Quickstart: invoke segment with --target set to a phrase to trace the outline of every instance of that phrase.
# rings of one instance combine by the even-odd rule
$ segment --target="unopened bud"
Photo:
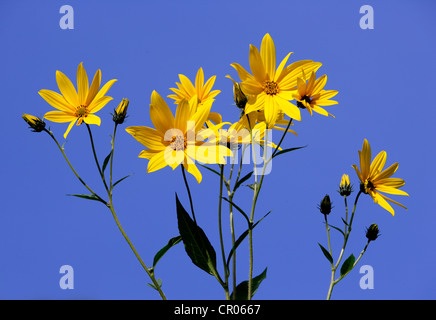
[[[321,213],[325,215],[327,215],[331,212],[332,206],[329,195],[325,195],[325,196],[322,200],[318,207]]]
[[[379,236],[379,230],[377,224],[375,224],[373,223],[368,229],[367,227],[366,236],[368,239],[368,241],[372,241],[376,240]]]
[[[120,103],[116,109],[114,111],[113,117],[113,121],[117,124],[122,124],[124,121],[126,117],[129,101],[127,98],[124,98]]]
[[[25,114],[23,113],[22,117],[27,123],[33,131],[34,132],[40,132],[44,130],[45,128],[45,122],[41,119],[37,117],[27,114]]]
[[[343,174],[339,187],[339,192],[341,196],[349,196],[353,190],[352,191],[352,186],[350,185],[349,176],[345,174]]]

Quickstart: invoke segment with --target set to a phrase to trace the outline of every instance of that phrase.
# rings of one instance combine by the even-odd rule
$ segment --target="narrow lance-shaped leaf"
[[[172,238],[171,238],[167,244],[161,249],[157,252],[154,258],[153,263],[153,269],[154,269],[157,263],[169,249],[179,243],[182,239],[182,237],[181,236],[177,236]]]
[[[251,172],[246,175],[238,181],[237,182],[234,187],[233,191],[236,191],[240,186],[240,185],[246,181],[252,176],[253,172],[252,170]]]
[[[235,300],[248,300],[248,281],[242,281],[236,288]],[[253,297],[257,290],[260,284],[266,277],[267,272],[267,268],[265,268],[265,269],[261,274],[257,276],[252,279],[252,287],[250,300]],[[229,296],[233,298],[233,293]]]
[[[272,158],[276,157],[282,154],[293,151],[307,147],[308,146],[305,146],[301,147],[295,147],[281,150],[274,154]]]
[[[210,274],[215,276],[217,274],[216,267],[216,253],[214,249],[202,229],[193,221],[180,202],[176,194],[177,217],[178,221],[178,228],[184,244],[186,253],[187,253],[191,260],[196,266]]]
[[[134,174],[129,174],[131,175],[128,175],[122,178],[115,182],[112,186],[112,188],[114,187],[121,182],[127,178],[133,175]]]
[[[67,196],[72,196],[81,198],[91,200],[98,201],[103,203],[106,204],[102,199],[97,196],[93,194],[67,194]]]
[[[319,242],[318,244],[320,247],[322,251],[325,256],[329,261],[332,265],[333,263],[333,259],[328,250],[326,250]]]
[[[245,230],[239,237],[235,242],[235,243],[230,252],[229,253],[226,263],[227,268],[229,269],[229,264],[233,253],[242,242],[247,236],[249,234],[249,230],[252,229],[254,229],[263,219],[271,213],[271,211],[270,211],[266,214],[258,221],[250,227],[250,223],[249,225],[249,229]]]
[[[102,172],[104,172],[108,164],[112,154],[112,150],[106,157],[104,160],[102,167]]]

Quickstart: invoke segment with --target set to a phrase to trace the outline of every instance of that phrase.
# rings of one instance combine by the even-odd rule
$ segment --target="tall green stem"
[[[362,192],[363,191],[359,191],[355,199],[353,210],[351,214],[350,222],[349,223],[346,219],[346,225],[344,237],[344,242],[339,256],[335,265],[332,264],[331,273],[331,278],[329,287],[327,295],[327,300],[330,300],[333,288],[345,275],[342,276],[335,280],[335,273],[341,261],[346,248],[346,247],[351,230],[355,212],[357,205],[358,200]],[[346,213],[348,213],[348,210],[346,198],[345,196]],[[360,255],[359,260],[361,257]],[[365,249],[366,251],[366,246]],[[354,267],[355,263],[353,266]]]
[[[228,283],[229,273],[227,267],[225,256],[225,251],[223,238],[222,225],[222,199],[223,191],[224,169],[224,165],[220,165],[220,188],[219,195],[218,216],[219,234],[222,257],[225,277],[224,284],[225,284],[224,288],[227,301],[229,299]]]
[[[194,210],[193,202],[190,190],[189,185],[187,181],[187,180],[184,167],[185,166],[181,165],[181,168],[184,181],[187,191],[189,199],[191,210],[195,224],[197,224],[195,215]]]

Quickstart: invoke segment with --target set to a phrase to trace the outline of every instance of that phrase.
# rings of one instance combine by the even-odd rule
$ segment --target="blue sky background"
[[[151,91],[156,90],[163,96],[170,94],[180,72],[193,80],[199,67],[203,67],[206,79],[216,74],[215,89],[221,90],[212,108],[227,121],[236,122],[239,112],[233,104],[231,81],[225,75],[238,76],[230,64],[236,61],[248,69],[249,43],[259,47],[264,33],[270,33],[275,43],[278,62],[292,50],[290,61],[310,59],[324,63],[318,74],[328,74],[327,89],[339,90],[337,106],[326,107],[336,118],[302,112],[302,121],[294,125],[299,137],[287,135],[284,147],[309,145],[304,149],[274,159],[272,173],[265,178],[256,213],[257,219],[273,208],[273,212],[254,231],[254,275],[268,267],[267,277],[256,294],[256,299],[324,299],[329,285],[330,266],[316,243],[327,244],[323,217],[315,207],[327,192],[336,206],[329,218],[332,224],[341,225],[344,208],[342,199],[336,192],[342,174],[346,172],[357,190],[359,182],[351,165],[358,163],[358,152],[365,137],[369,140],[374,155],[383,149],[388,152],[387,164],[401,163],[394,177],[406,179],[405,189],[411,197],[392,196],[408,207],[408,211],[396,206],[394,218],[367,196],[361,196],[346,253],[358,256],[366,242],[365,230],[372,222],[379,225],[382,236],[370,245],[359,266],[334,288],[332,299],[436,299],[434,179],[434,94],[436,4],[432,1],[191,1],[4,1],[0,2],[1,84],[3,116],[0,132],[2,151],[1,159],[0,299],[159,299],[158,293],[146,285],[149,280],[117,228],[109,211],[99,203],[66,196],[86,191],[72,173],[48,135],[31,133],[21,118],[23,112],[41,116],[52,108],[36,93],[41,89],[57,90],[55,71],[61,69],[75,84],[77,66],[82,61],[90,78],[100,67],[103,83],[116,77],[117,82],[108,93],[114,100],[98,113],[103,125],[93,128],[100,160],[109,152],[113,125],[110,114],[124,96],[130,99],[129,118],[118,133],[115,160],[115,178],[135,173],[116,188],[114,202],[121,223],[146,263],[151,265],[154,254],[178,233],[175,206],[175,191],[187,209],[188,201],[180,170],[165,169],[146,175],[147,160],[136,158],[143,147],[123,130],[130,125],[150,125],[149,108]],[[225,295],[214,277],[193,266],[180,243],[159,262],[156,270],[168,299],[222,299]],[[189,176],[198,221],[219,254],[217,215],[219,179],[215,175],[203,169],[203,182],[199,185]],[[67,154],[82,177],[102,195],[104,190],[95,168],[85,126],[73,127],[65,146]],[[361,30],[359,8],[366,3],[374,7],[375,30]],[[74,7],[74,30],[61,30],[59,9],[64,3]],[[74,290],[61,290],[59,268],[66,263],[74,268]],[[238,283],[248,278],[248,245],[244,243],[238,252]],[[374,290],[361,290],[359,267],[366,264],[374,268]],[[234,201],[249,210],[252,196],[250,188],[240,188]],[[67,124],[47,123],[61,143]],[[332,232],[332,242],[335,258],[341,246],[340,234]],[[224,215],[226,250],[230,249],[228,217]],[[237,215],[237,235],[245,230],[244,220]],[[217,255],[218,265],[222,274],[221,257]]]

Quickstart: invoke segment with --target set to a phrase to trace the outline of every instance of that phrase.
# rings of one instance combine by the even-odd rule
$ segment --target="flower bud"
[[[339,187],[339,192],[341,196],[349,196],[353,190],[352,191],[352,187],[350,184],[349,180],[349,176],[345,174],[343,174]]]
[[[41,119],[37,117],[27,114],[25,114],[23,113],[22,117],[27,123],[33,131],[34,132],[40,132],[44,130],[45,128],[45,122]]]
[[[248,100],[247,97],[243,91],[242,92],[241,84],[234,81],[230,76],[225,76],[232,80],[234,85],[233,88],[234,100],[235,102],[237,107],[243,111]]]
[[[318,207],[321,213],[325,215],[327,215],[331,212],[332,206],[329,195],[325,195],[325,196],[322,200]]]
[[[123,99],[118,106],[114,111],[113,117],[113,121],[117,124],[122,124],[124,121],[126,117],[129,101],[127,98],[123,98]]]
[[[379,230],[377,224],[373,223],[368,229],[367,227],[366,236],[368,239],[368,241],[372,241],[376,240],[379,236]]]

